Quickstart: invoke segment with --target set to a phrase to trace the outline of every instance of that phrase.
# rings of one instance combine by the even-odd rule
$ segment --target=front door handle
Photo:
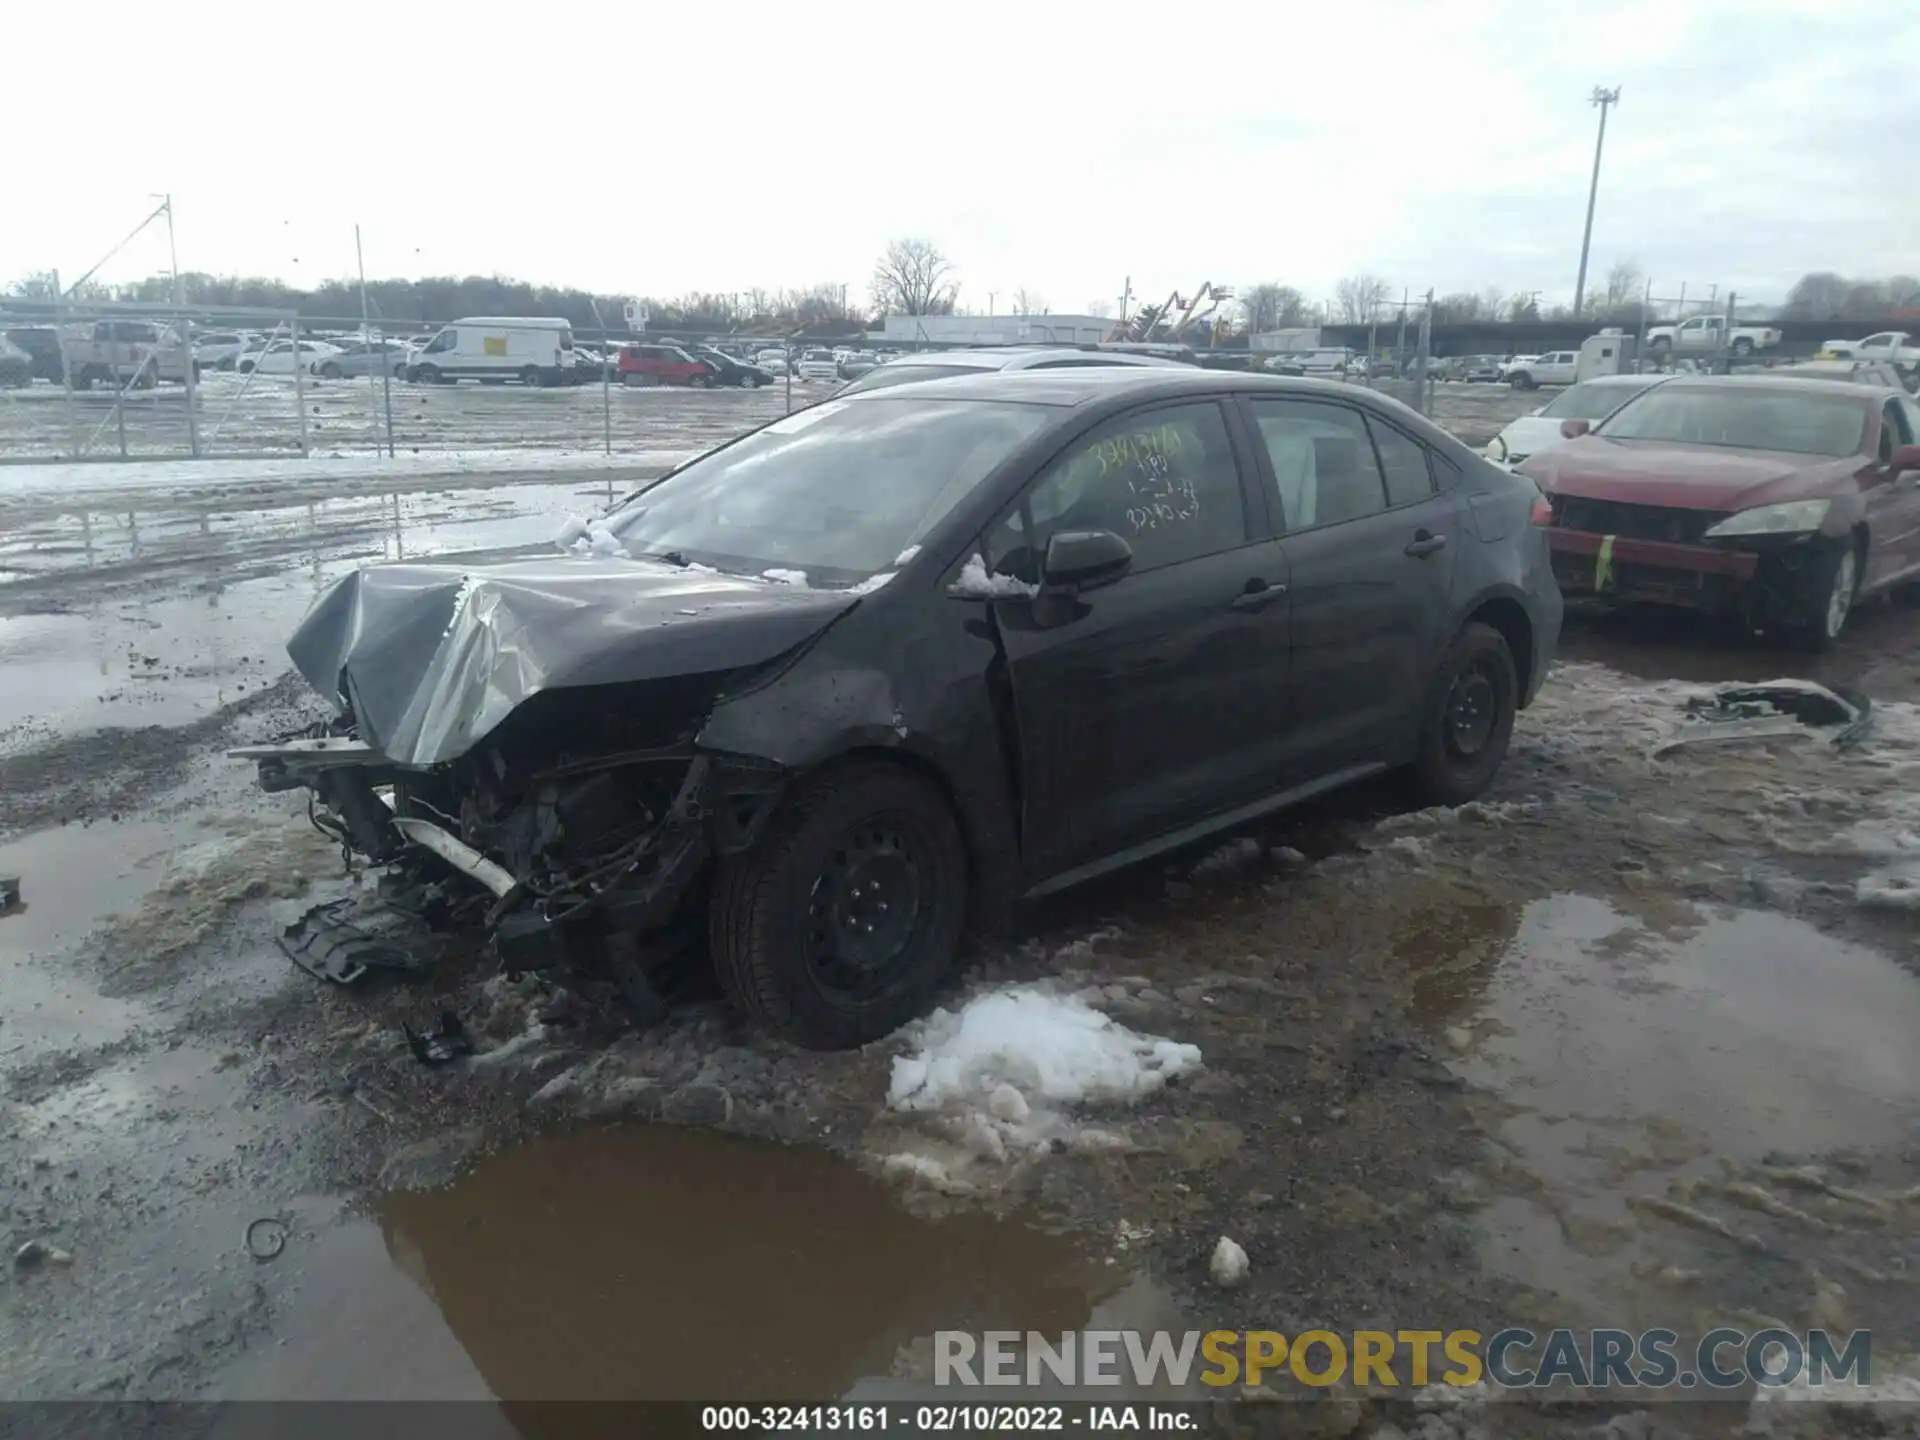
[[[1230,606],[1237,610],[1250,611],[1262,609],[1285,596],[1288,588],[1285,584],[1272,584],[1256,576],[1248,581],[1242,593],[1235,597]]]
[[[1435,535],[1424,529],[1418,529],[1414,538],[1405,548],[1404,553],[1410,557],[1423,558],[1445,547],[1447,540],[1445,535]]]

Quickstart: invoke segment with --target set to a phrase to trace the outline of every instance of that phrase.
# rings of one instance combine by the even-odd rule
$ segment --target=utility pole
[[[1590,103],[1600,109],[1600,115],[1594,160],[1573,305],[1574,314],[1577,319],[1582,312],[1591,237],[1607,118],[1609,109],[1620,101],[1621,88],[1617,86],[1610,90],[1596,86],[1590,96]]]
[[[178,267],[174,227],[174,215],[172,207],[171,194],[167,193],[162,198],[167,221],[171,283],[171,302],[177,309],[185,305]]]
[[[992,318],[995,312],[995,303],[997,296],[997,292],[989,290],[988,294],[989,302],[987,318]]]
[[[1123,291],[1119,299],[1119,324],[1123,329],[1127,322],[1131,291],[1130,275],[1123,280]]]

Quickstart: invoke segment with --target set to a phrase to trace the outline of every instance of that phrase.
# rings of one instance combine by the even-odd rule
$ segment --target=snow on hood
[[[857,595],[615,557],[551,555],[466,566],[428,563],[380,565],[346,576],[322,596],[289,641],[288,653],[304,678],[330,700],[350,696],[363,738],[402,765],[426,766],[457,758],[499,725],[514,709],[542,690],[634,682],[732,670],[763,663],[806,641],[860,601]]]

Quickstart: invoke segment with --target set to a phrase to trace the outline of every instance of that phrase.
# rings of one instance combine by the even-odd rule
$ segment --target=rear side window
[[[1363,417],[1347,407],[1315,401],[1254,400],[1248,402],[1269,457],[1287,534],[1378,514],[1387,508],[1386,488]]]
[[[1369,417],[1367,423],[1373,435],[1385,481],[1388,506],[1397,506],[1416,502],[1431,495],[1433,487],[1425,448],[1389,425]]]
[[[1133,571],[1143,572],[1236,548],[1247,542],[1248,532],[1239,473],[1220,406],[1210,401],[1155,409],[1114,418],[1074,444],[1054,462],[989,536],[987,552],[995,570],[1036,582],[1047,541],[1056,531],[1107,530],[1126,538],[1134,553]]]

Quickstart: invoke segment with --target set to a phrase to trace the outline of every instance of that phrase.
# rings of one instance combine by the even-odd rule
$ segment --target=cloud
[[[858,294],[889,235],[927,234],[959,263],[969,301],[1027,285],[1073,308],[1093,297],[1274,278],[1325,295],[1341,275],[1366,268],[1405,288],[1572,291],[1592,153],[1594,84],[1623,87],[1609,126],[1591,268],[1632,255],[1663,291],[1682,282],[1776,299],[1803,270],[1872,274],[1913,268],[1910,175],[1920,100],[1905,59],[1920,51],[1920,10],[1864,1],[1675,0],[1596,6],[1549,0],[1346,0],[1339,6],[1189,3],[1150,21],[1103,5],[982,1],[961,11],[845,0],[830,13],[771,6],[727,13],[576,0],[552,28],[514,27],[511,47],[463,6],[331,0],[325,16],[203,0],[184,11],[126,12],[80,68],[18,66],[8,88],[18,113],[66,117],[10,150],[0,278],[53,266],[77,275],[171,188],[183,267],[315,281],[352,273],[354,223],[364,225],[370,274],[485,272],[641,294],[841,281]],[[26,6],[8,26],[19,54],[61,54],[70,16]],[[123,279],[165,268],[164,237],[143,237],[106,274]],[[581,80],[626,56],[628,82]]]

